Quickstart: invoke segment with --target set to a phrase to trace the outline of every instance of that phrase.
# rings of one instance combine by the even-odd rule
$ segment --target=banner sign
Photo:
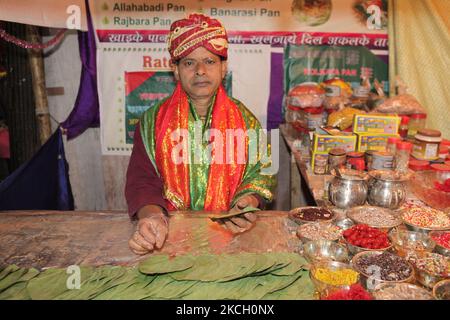
[[[273,65],[282,66],[283,55],[274,55],[275,50],[289,50],[290,55],[296,47],[310,46],[319,47],[342,47],[346,51],[348,47],[366,48],[364,54],[357,50],[360,58],[370,52],[387,60],[388,48],[386,24],[387,18],[385,1],[377,0],[362,1],[348,0],[298,0],[286,1],[264,0],[174,0],[169,2],[148,0],[90,1],[90,5],[96,37],[99,99],[100,105],[102,150],[103,154],[129,155],[132,148],[133,128],[141,113],[168,95],[175,84],[170,75],[170,59],[167,49],[167,35],[172,22],[186,17],[189,13],[200,12],[220,20],[227,30],[230,44],[228,66],[231,77],[227,78],[233,97],[243,102],[255,115],[265,128],[270,121],[268,115],[276,119],[282,111],[282,101],[276,97],[283,96],[283,92],[273,92],[282,89],[287,85],[276,85],[283,82],[284,69]],[[374,5],[381,10],[367,10]],[[374,69],[378,66],[366,65],[365,67]]]

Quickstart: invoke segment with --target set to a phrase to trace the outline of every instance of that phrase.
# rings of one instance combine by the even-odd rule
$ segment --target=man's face
[[[181,59],[175,67],[174,72],[176,79],[180,81],[183,88],[191,99],[200,99],[211,98],[215,93],[226,73],[226,61],[221,61],[220,57],[212,53],[203,47],[199,47],[187,56]]]

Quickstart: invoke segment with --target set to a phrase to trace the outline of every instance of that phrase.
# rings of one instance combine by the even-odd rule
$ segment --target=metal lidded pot
[[[370,177],[369,184],[368,196],[367,200],[370,205],[383,207],[391,209],[398,209],[403,204],[406,199],[407,192],[406,189],[406,182],[408,179],[409,175],[389,170],[373,170],[368,172]]]
[[[344,209],[362,205],[366,202],[368,191],[367,181],[368,177],[366,173],[360,171],[349,169],[340,169],[339,171],[333,170],[331,173],[334,177],[329,185],[329,199],[336,207]]]

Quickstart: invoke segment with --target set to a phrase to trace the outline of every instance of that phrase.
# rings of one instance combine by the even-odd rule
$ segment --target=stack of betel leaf
[[[299,254],[289,253],[243,253],[215,255],[211,254],[195,256],[187,255],[170,258],[166,255],[155,255],[144,261],[137,267],[104,266],[100,267],[80,267],[80,289],[70,289],[71,275],[66,269],[48,269],[40,272],[35,269],[23,269],[13,265],[0,269],[0,299],[106,299],[195,299],[313,299],[314,288],[306,270],[306,262]]]

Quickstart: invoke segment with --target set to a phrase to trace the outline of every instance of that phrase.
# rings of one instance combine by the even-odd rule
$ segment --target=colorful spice
[[[334,270],[323,268],[318,268],[314,270],[313,274],[315,278],[327,284],[335,286],[350,285],[356,283],[358,280],[358,272],[348,268],[344,269]]]
[[[329,240],[333,241],[338,239],[342,234],[342,229],[330,223],[318,222],[313,222],[311,223],[307,223],[303,225],[299,226],[297,232],[298,236],[306,238],[310,240],[321,240],[319,239]]]
[[[436,276],[449,277],[450,275],[450,266],[448,258],[436,253],[427,253],[424,255],[419,256],[415,253],[411,253],[407,256],[407,260],[413,264],[418,269],[426,272],[432,275]]]
[[[406,222],[416,226],[428,228],[446,228],[450,227],[450,219],[448,215],[441,211],[435,209],[424,207],[412,207],[403,213],[403,218]]]
[[[393,284],[382,284],[373,292],[373,296],[378,300],[434,300],[433,296],[427,290],[416,285],[411,284],[407,283],[395,283]]]
[[[361,256],[355,263],[356,268],[367,275],[372,276],[376,279],[380,280],[389,281],[399,281],[404,280],[411,276],[412,272],[412,268],[405,260],[400,257],[393,254],[386,252],[381,253],[383,254],[369,254]]]
[[[322,299],[323,300],[373,300],[372,296],[359,284],[352,284],[349,289],[343,289],[335,291],[330,294]]]
[[[353,245],[369,249],[383,249],[388,247],[391,245],[388,239],[388,236],[383,232],[377,229],[364,224],[358,224],[344,231],[343,235],[347,242]]]
[[[450,192],[450,178],[444,181],[444,183],[439,183],[438,181],[434,181],[434,186],[436,190],[446,192]]]
[[[331,219],[334,215],[331,211],[325,208],[304,208],[297,212],[294,213],[294,217],[304,220],[309,221],[323,220],[327,220]]]
[[[401,224],[401,220],[397,217],[390,213],[389,210],[378,207],[373,207],[367,206],[369,207],[362,207],[353,210],[347,215],[352,219],[362,224],[366,224],[371,226],[380,228],[387,227],[393,227]]]
[[[432,234],[431,238],[439,245],[448,249],[450,249],[450,232],[441,232],[443,233],[433,234]]]

